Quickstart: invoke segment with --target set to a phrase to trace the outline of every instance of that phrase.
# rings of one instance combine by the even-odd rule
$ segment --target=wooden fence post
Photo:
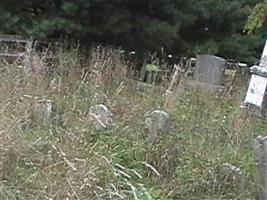
[[[258,136],[255,140],[254,143],[254,148],[258,165],[258,171],[259,171],[257,179],[259,188],[258,190],[258,194],[259,200],[267,200],[267,137]]]

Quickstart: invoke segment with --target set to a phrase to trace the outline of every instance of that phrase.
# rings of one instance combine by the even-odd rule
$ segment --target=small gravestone
[[[90,121],[92,121],[94,125],[96,130],[103,130],[107,129],[111,127],[113,123],[113,114],[105,105],[101,104],[94,106],[90,108],[89,114],[90,118]]]
[[[241,180],[242,180],[242,176],[243,174],[240,168],[235,166],[228,163],[225,163],[223,164],[217,168],[217,173],[218,179],[224,183],[225,184],[229,184],[233,186],[236,185],[240,184]]]
[[[137,82],[135,88],[137,92],[145,92],[148,88],[152,88],[152,85],[144,82]]]
[[[0,179],[5,181],[10,180],[16,177],[17,168],[19,155],[19,152],[17,148],[18,146],[14,141],[10,140],[10,138],[4,135],[1,135],[0,138]]]
[[[156,139],[158,133],[161,132],[165,132],[169,130],[170,128],[170,116],[166,111],[162,110],[155,110],[151,112],[147,112],[145,115],[145,127],[149,134],[147,141],[150,143],[153,143]]]
[[[258,199],[263,200],[267,199],[267,167],[266,163],[267,159],[267,150],[266,152],[267,146],[267,137],[259,136],[254,140],[254,153],[255,153],[258,173],[256,177],[258,188],[257,190],[258,196],[257,200]]]
[[[38,124],[51,124],[53,122],[55,113],[55,105],[53,101],[51,100],[40,100],[35,103],[34,114],[35,122],[36,120]]]

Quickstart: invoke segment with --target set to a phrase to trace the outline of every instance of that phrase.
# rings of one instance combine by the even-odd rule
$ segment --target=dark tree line
[[[265,36],[263,31],[256,35],[247,35],[243,30],[249,15],[255,6],[261,0],[45,0],[24,0],[18,1],[16,0],[0,1],[0,31],[4,33],[16,33],[40,37],[50,37],[55,38],[63,36],[67,36],[81,41],[82,44],[89,46],[94,42],[109,45],[119,46],[129,50],[135,50],[139,52],[156,51],[160,51],[163,47],[166,52],[175,54],[200,53],[208,53],[215,54],[229,58],[234,58],[246,61],[250,61],[258,57],[264,43]]]

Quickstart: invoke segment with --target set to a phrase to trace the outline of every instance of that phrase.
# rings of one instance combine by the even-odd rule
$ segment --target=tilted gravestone
[[[156,139],[158,133],[161,132],[165,132],[169,130],[170,130],[170,116],[166,111],[162,110],[155,110],[151,112],[147,112],[145,115],[145,127],[149,134],[147,140],[149,143],[153,143]]]
[[[102,104],[98,104],[98,105],[91,107],[89,112],[90,120],[94,125],[96,130],[104,130],[111,127],[113,123],[113,114],[106,106]]]

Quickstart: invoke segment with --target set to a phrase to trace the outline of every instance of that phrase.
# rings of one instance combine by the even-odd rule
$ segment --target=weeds
[[[141,95],[123,78],[126,74],[126,66],[118,50],[97,47],[90,52],[86,65],[80,63],[82,55],[77,50],[69,51],[60,48],[57,73],[45,73],[45,70],[34,70],[26,80],[21,74],[19,63],[9,64],[1,61],[0,102],[0,122],[1,132],[0,143],[1,165],[0,199],[50,199],[133,199],[138,200],[207,199],[253,199],[255,195],[255,164],[252,151],[253,138],[266,130],[265,122],[248,116],[245,112],[239,110],[239,102],[234,99],[220,98],[194,91],[185,90],[183,94],[173,100],[170,105],[164,106],[163,97],[164,91],[150,88],[145,95]],[[144,128],[144,114],[148,111],[156,108],[163,108],[172,114],[175,127],[170,133],[161,133],[157,139],[154,145],[150,146],[145,142],[147,137]],[[115,115],[115,125],[109,131],[97,131],[89,124],[88,113],[91,106],[100,103],[104,103],[111,108]],[[57,105],[62,123],[47,123],[41,124],[34,113],[34,105],[41,99],[49,99]],[[218,178],[216,169],[224,163],[230,163],[239,167],[243,173],[243,177],[238,183],[230,184],[226,180]],[[46,59],[40,59],[33,65],[39,69],[43,69],[47,67]]]

